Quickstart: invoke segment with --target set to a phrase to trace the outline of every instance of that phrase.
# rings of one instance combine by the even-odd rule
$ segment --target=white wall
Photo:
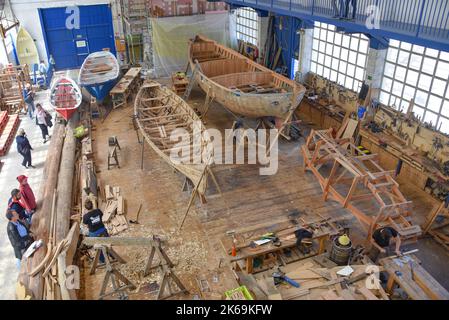
[[[112,4],[111,8],[114,21],[114,32],[115,36],[120,36],[121,32],[120,24],[116,15],[117,10],[115,1],[107,0],[79,0],[75,1],[53,0],[10,0],[12,9],[17,18],[22,26],[28,31],[35,41],[41,59],[48,60],[42,28],[39,17],[38,10],[40,8],[65,7],[78,5],[79,6],[85,5],[106,4]]]

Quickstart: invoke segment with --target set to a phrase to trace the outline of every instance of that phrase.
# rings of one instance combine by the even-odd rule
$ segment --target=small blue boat
[[[79,85],[86,88],[86,90],[100,102],[103,101],[110,91],[115,85],[119,76],[120,68],[116,57],[108,51],[99,51],[88,55],[82,65],[79,75],[78,81]]]

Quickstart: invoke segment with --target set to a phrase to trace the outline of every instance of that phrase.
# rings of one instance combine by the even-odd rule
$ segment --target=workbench
[[[235,264],[237,268],[241,270],[245,269],[246,273],[250,274],[264,271],[270,268],[264,261],[275,262],[278,258],[284,266],[285,264],[304,259],[324,253],[326,248],[326,244],[331,235],[335,235],[342,229],[332,222],[327,222],[323,223],[318,223],[319,227],[314,230],[312,240],[312,246],[309,253],[305,254],[298,249],[296,243],[296,237],[293,232],[301,227],[290,224],[281,230],[246,230],[245,233],[233,234],[237,242],[237,255],[233,256],[230,254],[232,250],[233,238],[229,236],[225,236],[221,239],[221,243],[227,254],[228,260],[231,264]],[[277,246],[272,242],[259,245],[253,248],[249,245],[252,241],[260,239],[260,237],[269,232],[273,232],[279,239],[281,243]],[[260,267],[254,268],[254,261],[257,257],[264,262]],[[288,250],[291,254],[287,257],[283,250]],[[267,259],[270,254],[272,257]]]
[[[440,285],[420,264],[420,261],[412,254],[400,257],[390,257],[384,258],[379,261],[389,276],[386,291],[391,294],[396,284],[397,285],[404,290],[411,300],[449,300],[449,292]]]
[[[142,82],[140,77],[140,73],[142,69],[141,67],[134,67],[129,69],[127,73],[123,76],[110,92],[111,98],[112,96],[113,110],[123,105],[126,107],[128,106],[128,99],[133,93],[137,92]]]

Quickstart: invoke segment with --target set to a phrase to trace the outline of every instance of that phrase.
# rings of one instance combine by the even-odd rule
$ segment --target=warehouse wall
[[[79,0],[75,1],[53,0],[11,0],[12,8],[17,18],[34,39],[41,59],[47,60],[48,59],[41,25],[38,10],[40,8],[45,8],[62,7],[101,4],[111,4],[112,14],[113,12],[114,28],[114,33],[118,38],[121,34],[121,24],[118,19],[117,14],[117,9],[115,5],[115,1],[105,0]]]

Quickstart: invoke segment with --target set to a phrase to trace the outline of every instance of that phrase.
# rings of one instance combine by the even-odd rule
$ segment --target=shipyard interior
[[[5,214],[0,220],[0,299],[15,300],[226,300],[332,300],[449,300],[449,43],[449,0],[256,1],[158,0],[81,0],[77,1],[9,0],[0,2],[0,205]]]

